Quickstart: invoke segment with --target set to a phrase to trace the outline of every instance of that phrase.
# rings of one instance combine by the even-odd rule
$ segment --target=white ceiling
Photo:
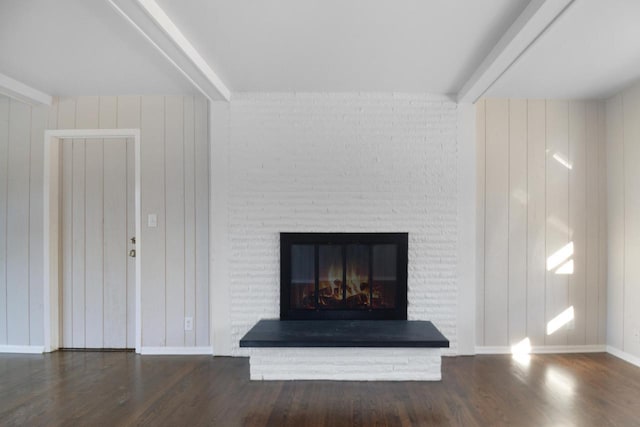
[[[494,97],[552,98],[607,98],[640,77],[640,0],[575,0],[557,20],[503,75],[489,90],[486,95]]]
[[[413,0],[276,0],[262,1],[234,0],[157,0],[161,6],[232,91],[377,91],[424,92],[442,94],[456,93],[470,75],[527,4],[528,0],[475,0],[471,1]]]
[[[52,95],[97,95],[162,93],[167,94],[196,92],[189,82],[126,21],[104,0],[0,0],[0,72],[37,89]]]
[[[233,91],[382,91],[456,94],[527,4],[527,0],[284,0],[156,0],[227,86]],[[136,30],[104,0],[0,0],[0,72],[51,95],[166,94],[196,92],[194,86]],[[567,10],[501,77],[484,95],[498,97],[566,98],[600,98],[609,96],[640,77],[640,0],[575,0]]]

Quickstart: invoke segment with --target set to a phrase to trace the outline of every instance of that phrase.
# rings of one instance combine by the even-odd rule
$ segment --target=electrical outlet
[[[185,317],[184,322],[184,327],[185,331],[189,331],[193,330],[193,317]]]
[[[638,344],[640,344],[640,330],[636,330],[634,333],[634,341]]]

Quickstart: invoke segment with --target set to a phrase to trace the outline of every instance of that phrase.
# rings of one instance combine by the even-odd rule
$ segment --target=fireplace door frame
[[[280,320],[407,320],[407,282],[408,248],[408,233],[299,233],[281,232],[280,237]],[[296,309],[291,306],[291,275],[292,271],[291,254],[292,245],[315,245],[315,280],[318,281],[318,272],[317,245],[328,245],[340,245],[361,244],[365,245],[392,244],[396,245],[396,274],[397,282],[396,289],[395,308],[380,308],[356,309],[341,308],[323,309],[317,307],[313,309]]]

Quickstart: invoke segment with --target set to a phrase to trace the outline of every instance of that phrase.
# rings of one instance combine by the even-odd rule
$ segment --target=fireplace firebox
[[[407,275],[408,233],[280,233],[281,259],[281,320],[321,319],[326,320],[407,320]]]

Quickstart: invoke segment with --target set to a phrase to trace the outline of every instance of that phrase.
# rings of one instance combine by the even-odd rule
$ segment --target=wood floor
[[[533,355],[527,366],[507,356],[487,356],[443,358],[443,382],[333,382],[327,381],[249,382],[248,358],[215,358],[204,356],[139,356],[131,353],[58,352],[42,356],[0,355],[0,425],[63,425],[112,426],[116,425],[185,426],[204,425],[227,426],[468,426],[640,426],[640,369],[606,354],[556,355]]]

